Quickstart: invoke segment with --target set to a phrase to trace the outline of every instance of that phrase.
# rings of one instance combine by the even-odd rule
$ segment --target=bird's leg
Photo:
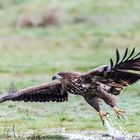
[[[103,125],[104,125],[105,121],[105,117],[110,113],[105,112],[101,112],[100,110],[99,115],[99,116],[101,120]]]
[[[100,83],[102,84],[99,83],[97,87],[98,97],[104,100],[104,102],[108,104],[108,105],[112,107],[116,106],[116,102],[113,96],[106,91],[105,88],[105,84]]]
[[[109,105],[113,108],[114,108],[116,114],[118,118],[124,118],[123,116],[123,112],[124,113],[126,112],[116,107],[116,102],[114,98],[112,98],[114,97],[110,95],[104,88],[105,85],[101,84],[98,84],[97,90],[99,94],[97,95],[102,99]],[[100,115],[101,117],[100,116],[101,120],[103,120],[103,117],[102,116],[104,115]]]
[[[119,119],[122,118],[124,119],[123,114],[126,113],[125,111],[118,108],[114,106],[115,107],[113,107],[116,114]]]
[[[104,126],[105,118],[107,115],[108,114],[110,113],[102,112],[100,110],[99,101],[97,96],[93,95],[86,95],[88,96],[84,96],[84,98],[87,102],[88,103],[97,111],[101,120]]]
[[[112,96],[104,90],[104,86],[103,88],[104,85],[100,84],[100,86],[99,84],[97,89],[99,93],[99,95],[98,96],[102,99],[109,105],[113,108],[114,108],[114,110],[116,114],[119,119],[122,118],[124,119],[123,114],[124,113],[126,112],[116,107],[116,102],[114,98],[112,97],[114,96]]]

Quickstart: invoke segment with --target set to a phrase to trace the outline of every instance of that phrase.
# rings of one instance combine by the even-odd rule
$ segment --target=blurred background
[[[86,72],[102,64],[109,64],[110,57],[115,59],[115,50],[117,47],[122,55],[126,48],[132,49],[135,46],[138,52],[140,49],[140,7],[139,0],[104,0],[34,0],[0,0],[0,88],[2,92],[8,89],[11,82],[14,82],[17,89],[23,88],[27,86],[36,85],[41,83],[50,81],[53,74],[59,71],[73,71]],[[27,132],[30,130],[37,133],[41,133],[44,128],[64,128],[69,131],[76,130],[104,130],[95,111],[85,103],[81,97],[70,96],[70,99],[69,103],[61,103],[60,105],[52,103],[18,103],[8,102],[0,105],[0,135],[8,136],[10,133],[19,132]],[[125,126],[126,130],[133,132],[140,132],[140,127],[138,127],[140,117],[139,100],[140,98],[139,83],[127,88],[118,98],[118,102],[127,112]],[[108,108],[104,104],[102,108]]]

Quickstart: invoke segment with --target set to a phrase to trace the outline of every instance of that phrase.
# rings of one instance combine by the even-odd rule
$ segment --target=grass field
[[[115,58],[115,49],[118,48],[122,54],[126,47],[130,49],[135,46],[139,52],[140,48],[140,23],[139,19],[140,7],[138,0],[129,0],[125,1],[117,0],[107,1],[101,0],[70,0],[72,1],[64,0],[41,0],[37,1],[31,0],[6,0],[0,2],[1,7],[0,12],[0,58],[0,88],[2,92],[7,90],[11,82],[14,82],[17,89],[32,85],[36,85],[44,82],[51,81],[51,75],[59,71],[76,71],[83,72],[88,71],[102,64],[109,64],[109,57]],[[30,129],[39,135],[47,128],[64,128],[68,131],[79,130],[104,130],[96,112],[80,97],[70,95],[69,102],[57,104],[53,103],[27,103],[7,102],[0,105],[0,136],[5,136],[23,133],[26,134]],[[120,96],[117,97],[118,103],[127,113],[125,123],[118,121],[111,109],[103,104],[103,108],[109,111],[111,115],[111,118],[120,123],[130,132],[140,132],[139,123],[140,125],[140,85],[138,83],[125,89]],[[62,16],[62,23],[56,26],[44,27],[21,28],[12,25],[21,15],[29,15],[34,16],[43,14],[48,8],[57,7],[61,10]],[[78,18],[87,19],[80,22],[74,22]]]

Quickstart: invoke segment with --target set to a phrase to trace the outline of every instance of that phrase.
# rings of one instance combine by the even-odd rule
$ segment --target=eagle
[[[59,72],[56,74],[52,76],[52,82],[30,87],[24,88],[12,93],[12,94],[3,95],[0,99],[0,103],[11,100],[13,101],[36,102],[55,102],[59,103],[61,102],[68,101],[68,98],[69,94],[79,95],[83,97],[88,104],[90,105],[97,111],[102,122],[104,124],[106,116],[107,116],[108,112],[102,111],[101,112],[100,105],[100,100],[102,100],[108,105],[112,108],[113,108],[118,118],[122,117],[125,112],[125,111],[117,107],[117,102],[116,104],[115,96],[120,94],[120,93],[126,86],[131,85],[135,83],[140,80],[140,52],[136,53],[135,49],[134,47],[130,53],[129,54],[128,47],[125,51],[123,56],[121,57],[119,52],[117,48],[116,51],[116,60],[110,59],[110,64],[108,65],[102,65],[90,71],[84,73],[74,72]]]

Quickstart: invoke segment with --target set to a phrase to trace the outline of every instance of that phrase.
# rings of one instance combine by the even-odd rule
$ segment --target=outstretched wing
[[[85,80],[85,81],[90,83],[91,84],[93,82],[100,82],[104,84],[109,86],[110,88],[110,93],[117,95],[118,95],[123,88],[125,86],[130,85],[140,80],[140,52],[136,54],[135,53],[135,47],[129,55],[128,54],[128,49],[126,49],[126,50],[123,57],[121,58],[118,50],[116,50],[116,60],[115,64],[111,58],[110,61],[110,66],[108,65],[99,66],[99,67],[89,72],[82,75],[82,76]]]
[[[140,52],[136,54],[133,53],[135,53],[135,49],[134,47],[132,51],[129,56],[128,54],[128,48],[127,48],[121,60],[120,55],[118,50],[116,50],[116,60],[115,65],[112,59],[110,59],[110,67],[109,67],[104,71],[104,75],[106,78],[110,78],[114,80],[113,81],[119,84],[122,84],[124,86],[130,85],[136,82],[140,79]]]
[[[29,87],[24,89],[22,89],[14,93],[9,94],[0,98],[0,103],[4,102],[5,101],[11,100],[13,101],[17,101],[34,102],[50,102],[48,101],[56,102],[60,102],[67,101],[68,99],[68,93],[62,88],[62,84],[60,83],[46,83],[41,85]]]

